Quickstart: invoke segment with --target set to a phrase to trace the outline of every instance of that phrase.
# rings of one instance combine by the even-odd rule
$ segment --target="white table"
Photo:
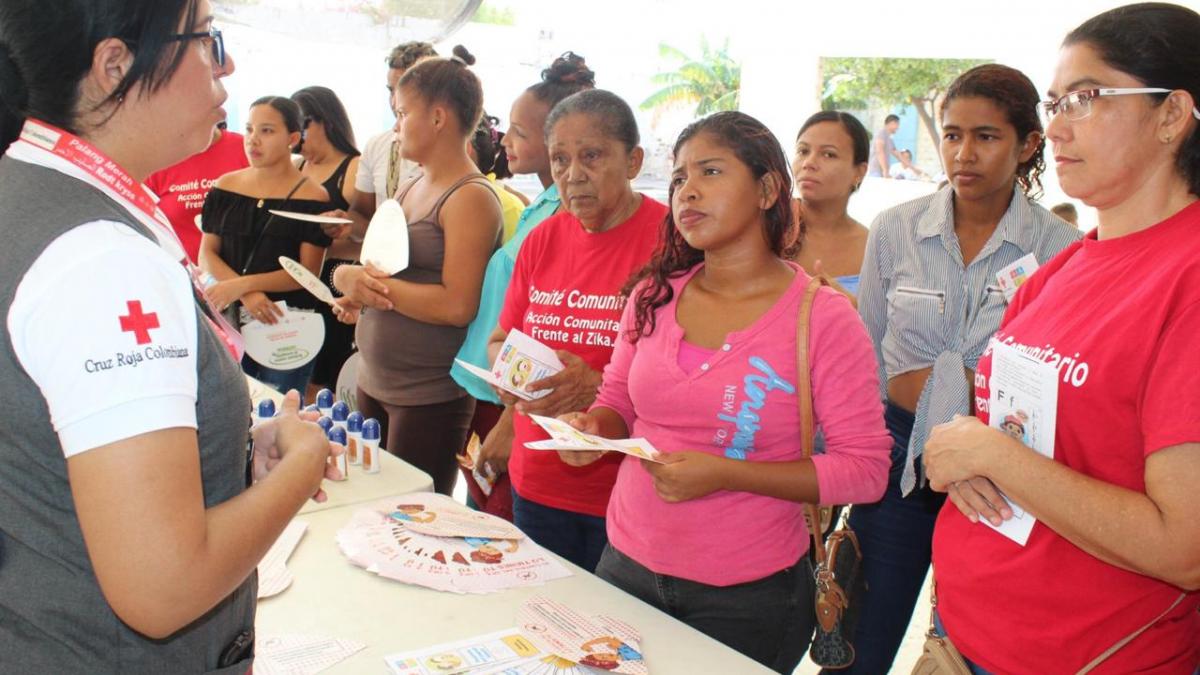
[[[394,495],[433,490],[433,482],[430,475],[387,452],[380,452],[380,472],[373,474],[365,473],[361,466],[349,465],[349,477],[343,481],[324,480],[322,486],[328,499],[320,504],[309,499],[300,511],[301,515],[352,505],[369,503]]]
[[[750,675],[773,672],[573,565],[566,563],[575,575],[536,587],[515,589],[487,595],[461,595],[439,592],[379,577],[350,564],[338,549],[334,537],[359,506],[352,504],[299,516],[308,523],[308,531],[287,564],[294,577],[293,585],[281,595],[259,601],[256,626],[258,635],[296,633],[357,640],[367,643],[367,648],[326,672],[333,673],[388,673],[383,656],[515,627],[515,615],[523,600],[540,593],[589,614],[603,613],[628,622],[642,633],[642,650],[652,675]]]

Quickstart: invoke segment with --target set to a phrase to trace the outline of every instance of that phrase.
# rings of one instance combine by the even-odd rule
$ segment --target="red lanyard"
[[[240,361],[244,348],[240,335],[208,301],[203,288],[199,283],[197,271],[184,254],[182,245],[170,224],[158,208],[156,201],[142,184],[136,181],[118,164],[92,145],[71,133],[40,121],[29,118],[25,123],[20,136],[21,140],[69,162],[126,205],[147,217],[141,221],[153,223],[159,231],[160,247],[166,241],[175,244],[176,252],[182,255],[178,262],[184,265],[198,294],[208,305],[207,316],[235,360]]]

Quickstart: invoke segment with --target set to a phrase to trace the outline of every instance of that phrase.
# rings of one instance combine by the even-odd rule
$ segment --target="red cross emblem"
[[[160,326],[156,313],[152,312],[148,314],[143,313],[141,302],[137,300],[131,300],[126,303],[130,315],[119,317],[120,324],[122,332],[133,332],[138,345],[151,343],[150,330],[159,328]]]

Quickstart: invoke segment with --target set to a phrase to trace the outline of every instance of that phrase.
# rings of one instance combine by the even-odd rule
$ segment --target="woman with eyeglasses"
[[[252,664],[257,563],[324,477],[331,448],[318,426],[300,420],[294,394],[277,419],[257,429],[251,488],[247,486],[249,401],[232,340],[198,290],[178,239],[142,182],[148,175],[203,150],[224,116],[222,79],[235,69],[212,25],[209,0],[6,0],[0,7],[0,236],[5,241],[0,264],[0,399],[0,671],[15,673],[246,673]]]
[[[1099,227],[1044,265],[1016,294],[995,338],[1057,368],[1057,404],[1053,458],[1043,456],[988,424],[997,352],[982,357],[975,380],[976,417],[962,417],[934,429],[925,449],[926,472],[934,489],[949,492],[951,502],[939,515],[933,544],[939,618],[943,631],[979,673],[1071,673],[1099,663],[1092,672],[1191,675],[1200,663],[1200,526],[1200,391],[1196,386],[1196,336],[1200,331],[1200,44],[1200,13],[1179,6],[1155,3],[1118,7],[1086,21],[1065,38],[1049,93],[1047,134],[1064,192],[1098,210]],[[1037,520],[1023,547],[982,525],[1013,516],[1000,493]]]
[[[275,211],[314,214],[329,211],[329,195],[323,186],[305,174],[292,163],[292,150],[301,143],[303,122],[300,107],[290,99],[280,96],[264,96],[251,104],[243,139],[250,167],[220,177],[206,198],[202,214],[201,268],[217,280],[205,293],[219,309],[237,308],[234,317],[241,326],[255,321],[272,326],[286,317],[279,301],[289,310],[316,311],[321,303],[280,267],[279,256],[291,257],[315,275],[319,275],[326,250],[332,241],[319,224],[281,216]],[[259,363],[247,354],[243,360],[244,372],[283,393],[295,389],[304,394],[316,364],[315,358],[289,370]]]
[[[1081,234],[1036,203],[1044,164],[1042,127],[1036,109],[1039,93],[1023,73],[1004,65],[988,64],[966,71],[948,87],[940,113],[941,132],[940,153],[950,184],[935,193],[884,211],[876,218],[868,238],[859,287],[859,311],[874,342],[886,400],[885,419],[894,441],[888,487],[881,502],[856,505],[848,517],[863,550],[863,571],[867,584],[855,637],[856,659],[848,672],[874,675],[888,672],[908,626],[929,567],[933,526],[944,497],[930,491],[919,466],[930,428],[974,410],[969,394],[977,363],[1007,306],[1001,279],[1032,258],[1043,265]]]

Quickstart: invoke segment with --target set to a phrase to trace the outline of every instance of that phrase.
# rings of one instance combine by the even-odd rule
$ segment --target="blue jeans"
[[[941,620],[935,609],[933,613],[934,631],[935,635],[939,637],[948,637]],[[992,675],[990,672],[978,666],[964,656],[962,657],[973,675]]]
[[[537,543],[589,572],[594,572],[607,543],[606,523],[604,518],[550,507],[523,498],[513,488],[513,523]]]
[[[855,532],[863,553],[862,571],[867,584],[853,642],[856,656],[852,667],[836,672],[840,674],[875,675],[889,672],[910,621],[930,565],[932,536],[936,517],[944,497],[920,486],[905,498],[899,488],[913,423],[913,414],[889,403],[885,410],[885,421],[894,441],[888,485],[881,501],[874,504],[853,506],[848,521]]]
[[[249,355],[245,355],[242,360],[242,366],[244,373],[255,378],[279,392],[285,394],[292,389],[296,389],[301,397],[302,405],[307,386],[316,363],[316,359],[311,360],[306,364],[294,370],[280,370],[268,368],[251,359]]]
[[[596,571],[597,576],[765,666],[781,673],[791,674],[808,648],[815,624],[813,573],[806,556],[802,556],[793,566],[758,580],[726,587],[718,587],[667,575],[658,575],[610,545],[605,550]]]

